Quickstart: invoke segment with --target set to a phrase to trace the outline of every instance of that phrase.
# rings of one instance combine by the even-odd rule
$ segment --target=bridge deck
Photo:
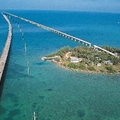
[[[5,19],[7,22],[9,27],[7,40],[6,41],[2,54],[0,57],[0,83],[1,81],[4,70],[7,59],[8,56],[11,43],[12,35],[12,26],[9,20],[6,15],[2,14]]]

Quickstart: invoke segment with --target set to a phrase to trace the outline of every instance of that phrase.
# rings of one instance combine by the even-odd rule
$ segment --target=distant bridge
[[[9,27],[7,39],[5,45],[1,56],[0,57],[0,83],[2,78],[2,77],[6,63],[8,56],[10,48],[12,36],[12,26],[9,20],[6,15],[5,15],[2,13],[3,16],[7,22]]]
[[[68,34],[57,30],[49,27],[35,22],[21,17],[19,16],[18,16],[8,13],[5,12],[6,15],[12,16],[16,18],[18,18],[29,23],[37,26],[41,28],[52,32],[62,36],[69,39],[76,41],[81,42],[81,43],[91,47],[91,43],[81,39]]]
[[[103,49],[103,48],[96,45],[92,45],[91,43],[81,39],[68,34],[57,30],[49,27],[35,22],[21,17],[16,15],[5,12],[6,15],[14,17],[20,19],[29,23],[37,26],[41,28],[52,32],[64,37],[70,39],[81,43],[87,45],[85,46],[94,47],[92,48],[97,49],[105,52],[115,57],[119,57],[117,55],[107,50]]]

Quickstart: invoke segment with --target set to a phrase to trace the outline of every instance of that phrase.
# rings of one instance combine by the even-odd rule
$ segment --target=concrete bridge
[[[96,49],[103,51],[115,57],[120,57],[115,54],[107,50],[100,47],[96,45],[93,45],[93,48]]]
[[[7,22],[9,27],[7,39],[5,45],[1,56],[0,57],[0,83],[2,78],[2,77],[6,63],[8,56],[10,48],[12,37],[12,26],[9,20],[6,15],[5,15],[2,13],[3,16]]]
[[[6,15],[12,16],[16,18],[18,18],[29,23],[37,26],[41,28],[49,31],[57,34],[64,37],[72,40],[77,41],[81,43],[91,47],[91,43],[81,39],[68,34],[57,30],[49,27],[35,22],[21,17],[19,16],[18,16],[8,13],[5,12]]]
[[[107,50],[103,49],[103,48],[96,45],[92,45],[91,43],[81,39],[68,34],[57,30],[49,27],[35,22],[21,17],[16,15],[5,12],[5,14],[9,16],[10,17],[12,17],[10,16],[20,19],[29,23],[37,26],[41,28],[52,32],[64,37],[70,39],[81,43],[87,45],[85,46],[94,47],[92,48],[97,49],[105,52],[115,57],[120,57],[118,56],[117,56],[113,53]]]

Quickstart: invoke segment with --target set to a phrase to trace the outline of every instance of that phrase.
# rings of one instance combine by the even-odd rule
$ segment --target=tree
[[[115,73],[116,72],[113,68],[112,66],[106,66],[106,68],[109,74],[110,73]]]

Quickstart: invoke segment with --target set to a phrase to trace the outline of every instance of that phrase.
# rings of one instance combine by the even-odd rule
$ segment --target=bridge
[[[93,48],[96,49],[103,51],[115,57],[119,57],[118,58],[120,57],[115,54],[107,50],[96,45],[93,45]]]
[[[87,45],[85,46],[93,47],[95,49],[103,51],[115,57],[120,57],[115,54],[105,49],[103,49],[103,48],[96,45],[92,45],[91,43],[81,39],[68,34],[57,30],[49,27],[42,24],[40,24],[38,23],[24,18],[10,13],[5,12],[5,14],[9,16],[10,18],[10,16],[20,19],[29,23],[37,26],[41,28],[49,31],[57,34],[64,37],[78,42]]]
[[[20,19],[29,23],[37,26],[41,28],[49,31],[57,34],[69,39],[80,42],[83,44],[87,45],[87,46],[91,47],[91,43],[81,39],[68,34],[57,30],[49,27],[35,22],[21,17],[10,13],[5,12],[6,15],[12,16],[16,18]]]
[[[4,70],[7,60],[10,48],[12,37],[12,26],[9,20],[6,15],[5,15],[2,13],[3,16],[7,22],[9,27],[8,32],[8,34],[6,42],[2,53],[0,57],[0,83],[1,81]]]

